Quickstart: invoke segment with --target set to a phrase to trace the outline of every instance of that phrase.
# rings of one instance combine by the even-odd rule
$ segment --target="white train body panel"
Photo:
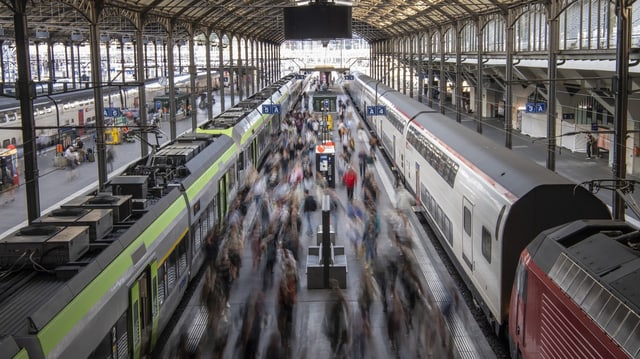
[[[366,114],[366,106],[385,105],[387,116],[367,116],[366,120],[378,138],[408,189],[417,196],[433,229],[487,316],[499,327],[506,323],[510,294],[518,258],[521,252],[541,231],[575,219],[594,218],[610,218],[610,213],[603,203],[589,192],[566,179],[524,158],[450,119],[436,111],[362,74],[355,74],[355,80],[345,84],[361,114]]]

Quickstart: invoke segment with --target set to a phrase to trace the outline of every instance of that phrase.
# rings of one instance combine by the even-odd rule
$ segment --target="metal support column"
[[[440,30],[440,64],[439,87],[439,102],[440,112],[445,115],[445,102],[446,96],[445,61],[445,41],[444,30],[442,27]]]
[[[476,95],[476,129],[479,134],[483,132],[482,124],[483,110],[483,95],[485,90],[483,80],[483,22],[480,18],[477,21],[477,68]]]
[[[323,276],[323,283],[325,288],[330,288],[330,276],[331,256],[330,226],[330,204],[329,195],[324,194],[322,200],[322,248]]]
[[[193,34],[190,34],[188,42],[189,52],[189,63],[190,85],[191,92],[190,97],[190,103],[186,106],[185,110],[190,110],[191,121],[192,125],[192,132],[196,132],[198,124],[197,123],[197,115],[196,98],[198,89],[196,87],[197,68],[195,61],[195,48],[194,50],[195,43]]]
[[[93,8],[92,19],[90,27],[90,41],[89,41],[91,52],[90,56],[91,66],[91,84],[93,87],[95,115],[96,119],[96,147],[98,166],[98,189],[100,192],[104,191],[108,177],[106,163],[106,149],[104,141],[104,109],[102,83],[101,68],[100,41],[99,43],[100,33],[98,22],[102,8],[97,6]]]
[[[169,114],[170,136],[170,140],[174,140],[177,136],[176,113],[177,111],[175,97],[176,93],[175,84],[175,75],[174,52],[174,43],[175,45],[174,33],[175,23],[172,21],[169,26],[166,46],[167,52],[169,93]]]
[[[28,29],[26,9],[26,1],[18,0],[14,2],[15,9],[14,18],[17,70],[18,70],[17,85],[17,96],[20,102],[20,107],[22,115],[22,127],[24,158],[25,169],[24,170],[28,223],[31,224],[34,220],[40,216],[39,183],[39,174],[36,155],[35,144],[35,120],[33,114],[33,99],[35,95],[30,71]]]
[[[143,50],[144,45],[142,35],[142,29],[136,29],[135,35],[136,37],[136,46],[137,50],[135,54],[137,58],[136,69],[138,85],[138,93],[139,100],[138,102],[139,124],[143,126],[148,123],[147,118],[148,113],[146,103],[147,105],[145,86],[146,75],[145,56]],[[146,156],[149,152],[148,145],[149,142],[148,137],[148,133],[145,131],[141,131],[140,134],[142,140],[140,142],[140,152],[142,157]],[[141,19],[139,23],[144,23]]]
[[[206,67],[207,78],[206,87],[206,97],[207,119],[209,120],[213,118],[213,109],[212,107],[213,103],[212,99],[213,97],[212,88],[211,53],[211,39],[210,41],[211,32],[209,28],[205,33],[206,35],[205,43],[206,49],[205,48]]]
[[[233,51],[233,35],[229,34],[228,46],[229,54],[229,60],[228,65],[229,71],[229,78],[230,98],[231,104],[230,102],[230,107],[234,106],[236,102],[235,95],[235,71]]]
[[[223,40],[223,34],[218,32],[218,45],[217,50],[218,48],[219,72],[219,99],[221,112],[225,112],[225,100],[224,75]]]
[[[462,103],[461,99],[462,95],[462,72],[461,57],[462,45],[461,47],[462,39],[462,33],[463,23],[458,22],[455,29],[456,33],[456,61],[455,84],[454,93],[456,113],[456,122],[461,123],[462,115]]]
[[[512,126],[514,106],[513,105],[513,63],[514,31],[510,13],[505,16],[506,29],[507,33],[506,40],[506,67],[505,71],[506,83],[506,95],[505,112],[504,110],[505,118],[504,128],[505,130],[505,147],[512,149]]]
[[[633,1],[625,0],[616,0],[617,29],[616,72],[616,80],[615,125],[613,163],[612,170],[614,179],[623,180],[626,178],[626,153],[627,119],[629,87],[629,55],[631,39],[631,12]],[[613,191],[613,199],[612,214],[614,219],[624,221],[625,217],[625,202],[622,196],[616,191]]]
[[[433,35],[429,33],[427,40],[427,56],[428,60],[427,67],[428,65],[427,72],[427,102],[429,107],[433,108],[433,84],[434,80],[433,61]],[[423,91],[421,88],[421,92]]]
[[[547,13],[549,32],[548,43],[549,49],[548,54],[549,58],[548,65],[548,77],[549,83],[548,87],[547,126],[547,137],[548,141],[547,158],[547,168],[555,172],[556,129],[556,88],[557,68],[557,57],[559,45],[559,22],[557,18],[556,2],[551,2],[548,6]]]

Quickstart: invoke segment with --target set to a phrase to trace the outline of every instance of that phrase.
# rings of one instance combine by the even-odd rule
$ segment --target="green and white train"
[[[289,111],[304,90],[306,82],[290,75],[208,122],[203,129],[177,138],[110,179],[104,192],[93,191],[62,204],[60,208],[40,217],[29,226],[0,240],[0,358],[139,358],[149,356],[163,330],[176,310],[192,279],[205,262],[204,246],[207,235],[217,227],[223,226],[231,202],[235,197],[245,170],[252,164],[257,166],[270,149],[271,137],[279,131],[280,116],[260,113],[262,103],[280,103],[284,112]]]

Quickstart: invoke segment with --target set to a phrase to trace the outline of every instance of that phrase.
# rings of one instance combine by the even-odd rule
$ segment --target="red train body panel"
[[[640,358],[640,325],[638,321],[637,298],[627,297],[625,292],[617,290],[626,278],[637,276],[640,259],[637,252],[625,246],[615,239],[620,236],[629,236],[632,232],[619,223],[605,228],[601,220],[594,228],[585,221],[564,226],[560,234],[553,230],[543,232],[521,255],[510,302],[509,330],[512,358]],[[600,234],[605,230],[611,231],[617,235],[607,238]],[[611,251],[602,251],[609,245]]]

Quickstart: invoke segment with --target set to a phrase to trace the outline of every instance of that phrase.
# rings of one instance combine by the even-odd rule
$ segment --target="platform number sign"
[[[263,104],[262,107],[262,113],[265,114],[280,114],[281,112],[281,105],[279,104]]]
[[[526,103],[526,111],[524,112],[531,113],[542,113],[546,112],[546,103],[544,102],[538,102],[532,103],[534,102],[528,102],[530,103]]]
[[[329,101],[328,99],[324,99],[323,102],[323,110],[325,111],[329,111]]]
[[[344,78],[344,80],[354,80],[354,76],[352,75],[345,75]]]
[[[368,116],[385,115],[387,114],[386,107],[387,106],[367,106],[367,114]]]
[[[299,74],[295,76],[295,79],[299,80],[303,80],[305,79],[305,75],[304,75]]]

